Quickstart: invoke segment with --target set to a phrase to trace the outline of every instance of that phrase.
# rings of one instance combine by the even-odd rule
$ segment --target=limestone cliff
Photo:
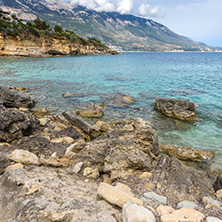
[[[32,35],[26,36],[17,36],[6,34],[0,33],[0,56],[39,56],[62,55],[98,55],[113,54],[117,54],[117,52],[106,47],[105,46],[101,47],[97,47],[92,44],[84,45],[74,43],[64,38],[54,38],[46,36],[42,36],[39,38]]]

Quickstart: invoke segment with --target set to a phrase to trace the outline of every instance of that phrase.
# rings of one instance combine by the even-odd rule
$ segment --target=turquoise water
[[[1,85],[13,85],[27,87],[31,88],[30,92],[34,94],[37,105],[46,107],[54,114],[64,111],[72,112],[90,103],[103,103],[105,98],[112,93],[119,92],[130,96],[135,99],[135,104],[123,108],[115,107],[106,107],[103,119],[111,121],[129,117],[142,118],[150,121],[158,133],[160,142],[199,148],[216,152],[216,157],[210,165],[214,168],[222,168],[222,57],[222,53],[156,53],[149,52],[145,53],[125,53],[124,55],[110,56],[64,57],[48,58],[0,58],[0,73]],[[196,111],[199,119],[193,123],[184,122],[166,117],[153,109],[153,103],[156,97],[171,97],[181,99],[187,99],[198,104],[199,106]],[[66,98],[61,97],[64,92],[75,93],[79,93],[78,96]]]

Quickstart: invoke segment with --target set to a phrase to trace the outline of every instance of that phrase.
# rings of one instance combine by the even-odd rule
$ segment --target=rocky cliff
[[[97,55],[112,54],[116,54],[117,52],[106,47],[97,47],[93,45],[84,45],[73,43],[66,39],[58,39],[45,36],[42,36],[39,38],[31,35],[27,37],[19,36],[15,36],[7,34],[8,35],[4,35],[0,33],[0,55],[3,56],[39,56],[62,55]]]

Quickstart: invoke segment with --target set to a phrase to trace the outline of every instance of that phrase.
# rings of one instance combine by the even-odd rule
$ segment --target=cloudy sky
[[[133,14],[139,16],[152,19],[165,25],[172,30],[177,33],[185,36],[193,38],[195,40],[203,42],[213,46],[222,46],[222,0],[118,0],[65,0],[70,1],[74,5],[79,4],[98,11],[117,11],[121,13]]]

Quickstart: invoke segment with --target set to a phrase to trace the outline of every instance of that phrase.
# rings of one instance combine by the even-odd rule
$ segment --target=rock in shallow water
[[[214,153],[212,152],[202,150],[193,148],[184,147],[167,144],[161,145],[160,146],[160,150],[173,157],[177,157],[178,159],[185,160],[194,161],[198,162],[207,161],[213,158],[214,157]]]
[[[161,112],[167,116],[182,120],[192,120],[196,118],[196,113],[195,115],[194,111],[198,106],[197,104],[189,102],[188,100],[182,100],[170,98],[156,98],[155,102],[154,103],[154,108]]]
[[[104,114],[103,105],[91,104],[88,106],[87,106],[84,108],[80,110],[80,116],[83,117],[97,117],[95,118],[102,117]]]
[[[4,106],[0,105],[0,141],[3,141],[10,142],[16,139],[19,139],[25,135],[30,135],[35,128],[36,130],[36,128],[39,123],[39,121],[30,113],[28,113],[20,112],[14,109],[6,109]]]
[[[8,87],[0,86],[0,102],[2,102],[2,104],[8,107],[14,107],[18,108],[21,107],[30,108],[34,105],[34,101],[31,97],[30,95],[17,91],[12,90],[10,87]]]

